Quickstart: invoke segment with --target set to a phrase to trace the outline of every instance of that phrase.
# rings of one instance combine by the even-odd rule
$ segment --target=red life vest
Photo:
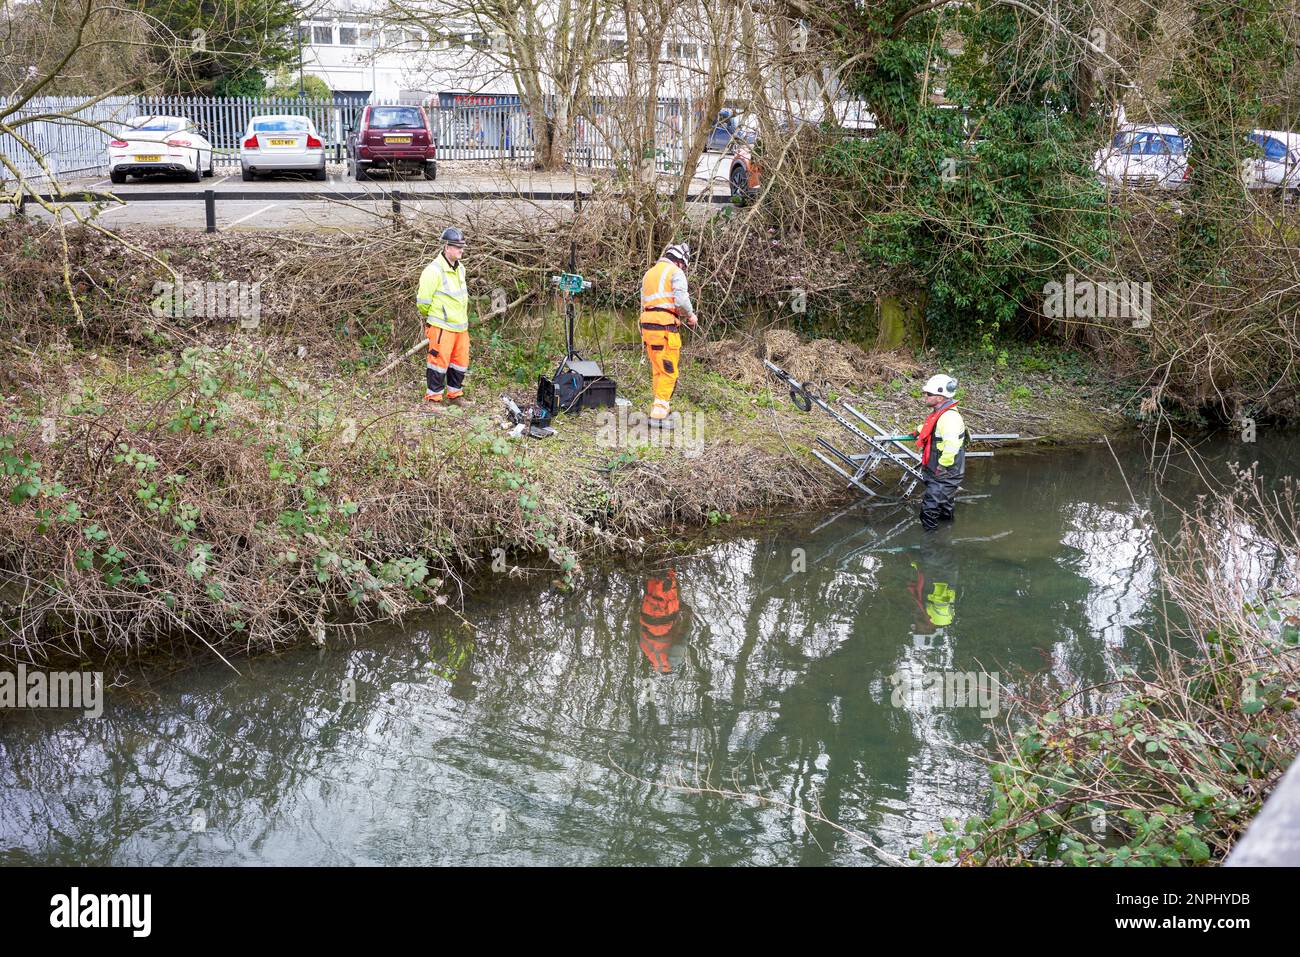
[[[927,416],[917,436],[916,445],[921,454],[922,465],[928,467],[931,449],[933,444],[933,434],[939,419],[945,412],[957,405],[957,400],[950,400],[934,410]]]

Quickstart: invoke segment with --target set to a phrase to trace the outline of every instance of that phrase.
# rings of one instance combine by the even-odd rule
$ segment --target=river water
[[[103,716],[31,711],[0,715],[0,863],[169,864],[877,864],[900,858],[945,816],[982,810],[988,781],[981,753],[1026,683],[1092,684],[1147,659],[1143,635],[1158,630],[1162,617],[1153,558],[1153,531],[1172,520],[1161,496],[1186,502],[1206,486],[1187,458],[1173,459],[1158,482],[1145,470],[1149,449],[1133,444],[972,459],[955,523],[927,537],[907,512],[878,508],[785,519],[707,540],[676,559],[589,569],[567,595],[541,580],[489,582],[467,605],[474,632],[449,613],[370,631],[358,643],[236,662],[240,675],[218,662],[138,683],[136,692],[109,694]],[[1201,446],[1212,474],[1227,462],[1260,459],[1265,475],[1295,471],[1296,439],[1245,445],[1228,436]]]

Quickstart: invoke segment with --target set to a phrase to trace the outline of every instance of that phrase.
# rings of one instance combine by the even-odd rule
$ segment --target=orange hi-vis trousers
[[[464,381],[469,365],[469,331],[452,332],[433,325],[426,325],[426,334],[429,341],[429,350],[426,361],[426,400],[438,402],[444,398],[453,399],[462,395]]]
[[[670,401],[678,379],[681,347],[681,338],[675,315],[660,311],[647,311],[640,314],[641,333],[652,372],[652,388],[654,399],[650,415],[652,419],[663,419],[668,417],[670,410]]]

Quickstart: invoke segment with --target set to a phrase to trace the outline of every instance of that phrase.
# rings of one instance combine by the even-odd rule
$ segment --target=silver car
[[[293,115],[268,115],[252,117],[241,140],[240,155],[243,181],[252,181],[259,174],[283,171],[311,173],[314,180],[326,181],[326,161],[324,145],[310,118]]]
[[[1187,187],[1190,174],[1187,151],[1188,147],[1187,139],[1173,126],[1146,126],[1129,124],[1119,128],[1109,146],[1097,151],[1094,158],[1094,167],[1103,183],[1111,187],[1142,186],[1165,190],[1178,190]]]
[[[1251,132],[1249,139],[1257,149],[1251,149],[1256,154],[1243,161],[1243,178],[1250,189],[1279,189],[1300,190],[1300,133],[1256,129]]]

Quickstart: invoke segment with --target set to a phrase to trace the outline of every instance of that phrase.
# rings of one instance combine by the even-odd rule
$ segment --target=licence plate
[[[136,155],[132,158],[137,162],[159,162],[162,158],[160,154],[151,154],[149,155]]]
[[[269,142],[271,146],[292,146],[296,145],[296,141],[292,139],[270,139]]]
[[[385,136],[384,139],[385,143],[389,143],[408,144],[412,142],[412,136]]]

